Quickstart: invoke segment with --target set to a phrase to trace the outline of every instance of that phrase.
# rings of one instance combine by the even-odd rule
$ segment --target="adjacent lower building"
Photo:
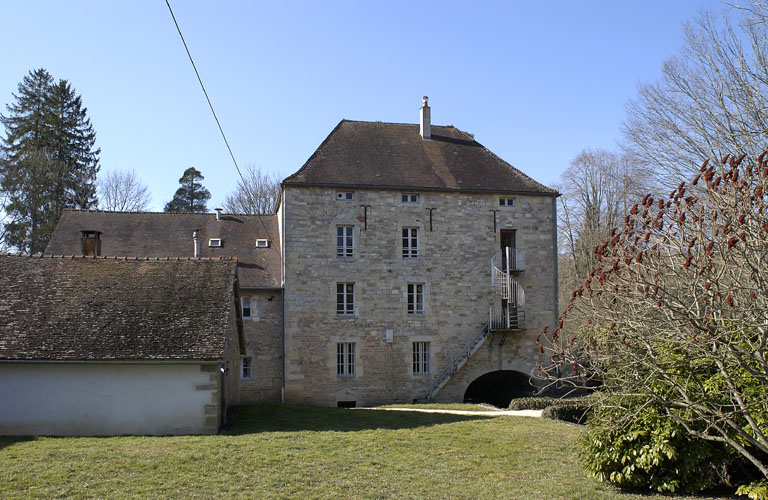
[[[52,255],[91,254],[145,257],[236,257],[245,349],[238,369],[240,402],[279,401],[336,406],[358,406],[427,400],[444,401],[483,401],[504,405],[513,397],[532,392],[529,377],[538,359],[535,336],[557,318],[556,191],[543,186],[482,146],[470,135],[452,126],[432,126],[426,98],[420,110],[419,125],[342,120],[300,170],[283,181],[275,215],[117,213],[96,211],[65,211],[46,252]]]
[[[235,260],[66,257],[0,255],[0,412],[0,435],[208,434],[217,432],[226,420],[228,406],[238,402],[238,365],[245,351],[235,295],[237,273]]]

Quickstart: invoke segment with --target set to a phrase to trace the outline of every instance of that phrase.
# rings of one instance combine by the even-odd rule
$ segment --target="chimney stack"
[[[216,220],[219,221],[221,220],[221,217],[223,209],[221,208],[215,208],[216,216]]]
[[[199,229],[195,229],[193,232],[194,251],[193,255],[196,260],[199,256],[199,248],[198,243]]]
[[[88,256],[95,257],[101,255],[100,246],[101,248],[100,232],[92,230],[81,230],[81,252],[83,256]]]
[[[428,96],[423,96],[423,104],[420,110],[420,134],[422,139],[426,140],[431,139],[431,123],[430,108],[428,105]]]

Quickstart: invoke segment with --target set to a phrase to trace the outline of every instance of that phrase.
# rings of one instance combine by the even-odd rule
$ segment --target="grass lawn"
[[[0,498],[217,498],[428,499],[652,499],[679,500],[684,497],[622,494],[587,477],[579,468],[571,447],[582,428],[546,419],[508,416],[494,417],[353,410],[285,405],[255,405],[241,408],[235,426],[222,436],[82,438],[0,438]]]

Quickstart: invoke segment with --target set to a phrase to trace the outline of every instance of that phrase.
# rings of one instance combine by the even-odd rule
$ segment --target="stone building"
[[[258,217],[215,214],[142,214],[66,210],[46,252],[53,254],[75,254],[81,251],[81,235],[99,237],[102,255],[237,257],[246,349],[240,369],[242,402],[279,401],[325,405],[355,406],[423,400],[508,402],[511,397],[530,393],[529,376],[538,358],[534,337],[557,317],[556,191],[543,186],[498,157],[455,126],[431,126],[430,109],[425,99],[418,125],[342,120],[300,170],[283,181],[276,215]]]
[[[285,354],[285,400],[325,405],[364,405],[432,399],[439,401],[483,400],[506,404],[510,397],[530,392],[529,375],[538,359],[534,336],[556,318],[556,192],[532,180],[455,127],[431,126],[430,110],[425,99],[419,125],[342,120],[299,171],[283,181],[279,212],[282,245]]]

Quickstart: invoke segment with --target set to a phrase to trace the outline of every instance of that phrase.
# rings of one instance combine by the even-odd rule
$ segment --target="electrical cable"
[[[243,184],[244,191],[248,197],[251,204],[255,209],[256,206],[250,188],[241,171],[216,113],[192,56],[181,30],[171,6],[169,0],[165,1],[189,59],[213,116],[235,167]],[[272,239],[270,232],[264,223],[261,214],[256,214],[258,217],[268,237]]]

